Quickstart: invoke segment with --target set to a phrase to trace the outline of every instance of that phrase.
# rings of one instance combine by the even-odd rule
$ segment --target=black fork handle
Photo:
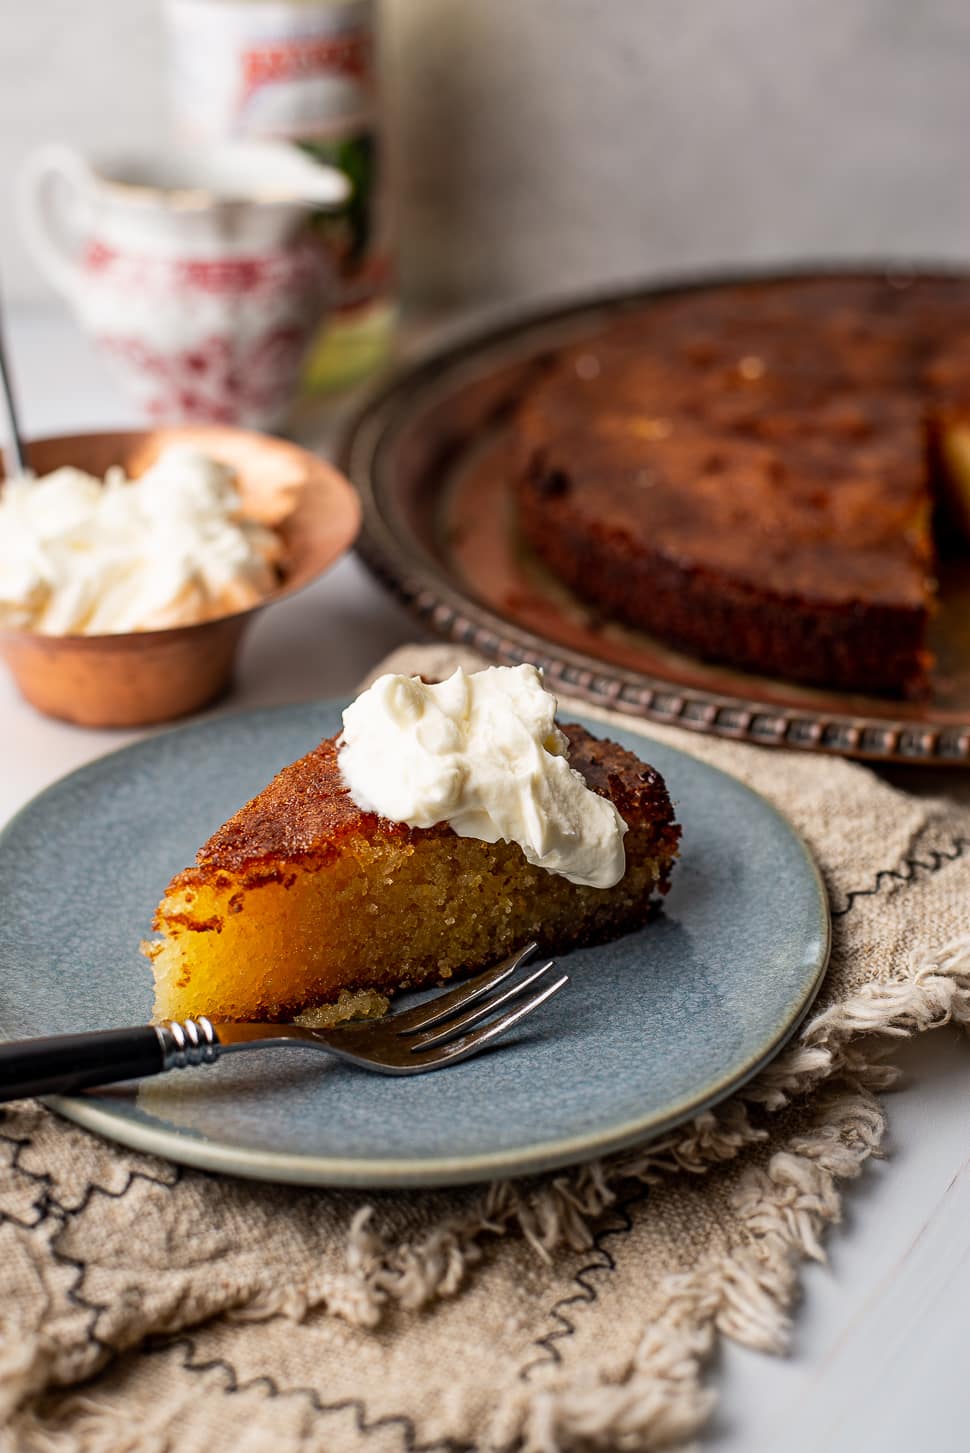
[[[0,1102],[39,1095],[65,1093],[85,1088],[158,1074],[166,1065],[166,1055],[162,1040],[154,1025],[143,1025],[129,1028],[61,1035],[0,1044]]]

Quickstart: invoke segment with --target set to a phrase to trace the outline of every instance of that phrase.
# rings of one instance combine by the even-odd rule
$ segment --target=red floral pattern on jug
[[[101,335],[98,341],[105,350],[150,378],[143,400],[144,408],[155,422],[175,421],[237,423],[255,415],[272,414],[287,402],[293,369],[297,365],[307,344],[309,329],[283,324],[259,335],[243,347],[232,346],[226,338],[214,334],[187,349],[166,353],[130,336]]]
[[[180,296],[187,292],[198,292],[214,296],[245,295],[249,300],[299,288],[318,296],[329,289],[330,267],[317,247],[307,244],[264,255],[219,258],[154,257],[123,253],[99,239],[90,239],[83,252],[82,265],[88,276],[111,281],[115,286],[135,290],[149,288],[154,292],[168,292]]]
[[[136,386],[143,409],[154,422],[195,422],[244,423],[278,418],[290,401],[302,357],[315,329],[330,279],[316,249],[295,247],[286,252],[224,259],[148,258],[122,253],[98,240],[92,240],[84,252],[84,268],[117,299],[131,295],[133,308],[114,313],[115,327],[101,325],[96,334],[98,343]],[[187,298],[198,297],[197,310],[185,316],[181,326],[168,335],[139,325],[137,299],[170,295],[184,310]]]

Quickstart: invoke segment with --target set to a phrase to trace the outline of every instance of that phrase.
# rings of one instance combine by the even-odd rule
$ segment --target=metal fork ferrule
[[[182,1022],[172,1021],[154,1027],[163,1053],[163,1070],[198,1066],[214,1063],[219,1056],[220,1044],[214,1028],[208,1018],[201,1016],[196,1020],[190,1018]]]

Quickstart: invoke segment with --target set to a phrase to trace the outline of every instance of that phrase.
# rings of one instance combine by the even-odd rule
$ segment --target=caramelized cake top
[[[916,281],[904,286],[862,277],[743,284],[656,300],[613,319],[602,334],[563,350],[526,401],[520,416],[525,475],[563,518],[573,515],[624,551],[648,539],[650,550],[695,567],[722,572],[743,586],[830,601],[923,605],[932,568],[931,503],[927,440],[934,411],[970,403],[970,282],[959,278]]]
[[[389,821],[359,808],[352,800],[339,772],[336,736],[324,740],[307,755],[283,769],[262,792],[225,823],[197,853],[198,869],[246,875],[249,870],[311,858],[322,861],[344,839],[358,834],[410,841],[453,835],[447,824],[421,829]],[[610,799],[630,826],[652,823],[659,831],[673,826],[673,810],[661,775],[618,744],[593,737],[577,724],[561,726],[570,743],[569,760],[593,791]]]

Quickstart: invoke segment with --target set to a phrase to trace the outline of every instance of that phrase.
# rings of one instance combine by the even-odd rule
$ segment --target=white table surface
[[[944,1029],[902,1049],[905,1085],[888,1099],[891,1127],[887,1159],[874,1163],[846,1193],[844,1222],[827,1237],[828,1265],[808,1265],[789,1356],[775,1359],[723,1343],[711,1373],[721,1396],[703,1445],[720,1453],[901,1453],[922,1447],[941,1453],[964,1453],[970,1446],[970,1098],[970,1053],[962,1035]],[[352,556],[341,562],[321,583],[259,617],[244,647],[236,690],[221,710],[351,693],[358,680],[385,652],[417,635],[407,615],[375,583]],[[15,311],[8,321],[8,344],[15,366],[25,434],[33,435],[136,424],[103,365],[62,313],[52,310]],[[0,677],[0,823],[53,779],[139,735],[77,728],[45,718],[22,703],[5,671]]]

